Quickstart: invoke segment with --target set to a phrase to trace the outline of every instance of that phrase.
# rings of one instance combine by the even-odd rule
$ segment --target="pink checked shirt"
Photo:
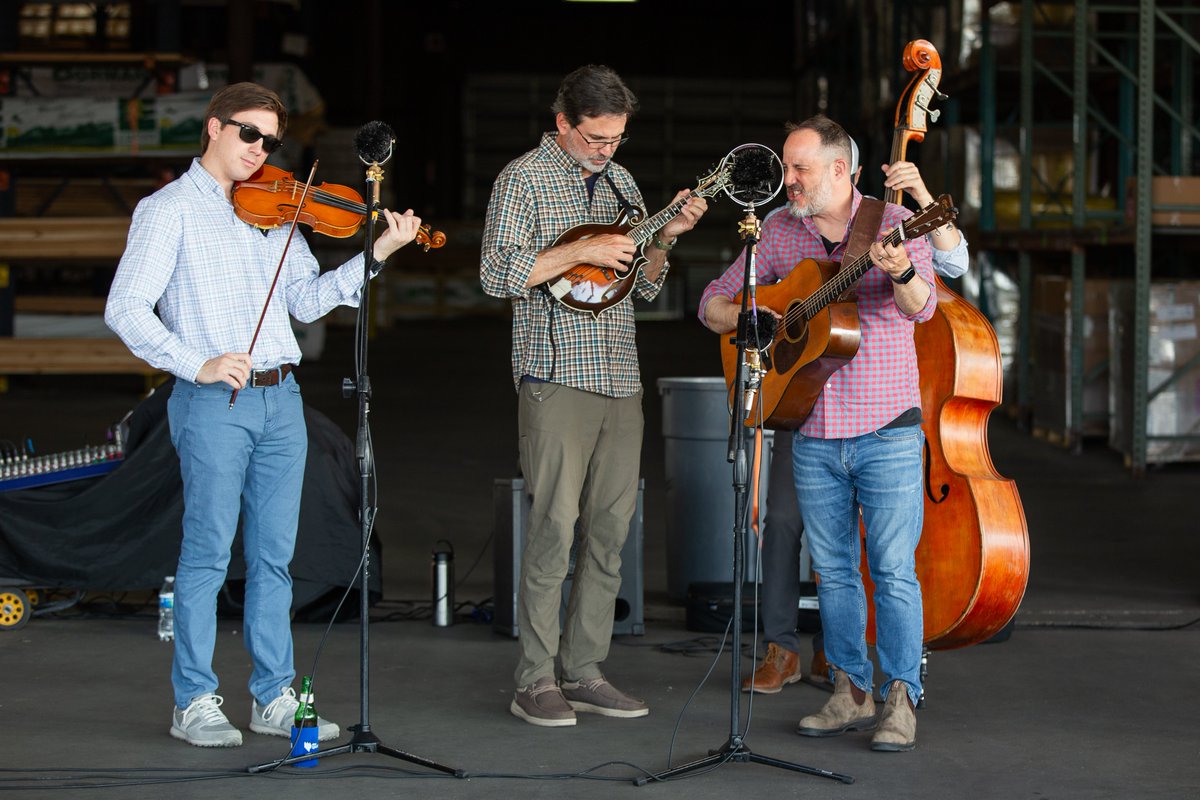
[[[879,429],[904,412],[921,404],[916,356],[913,341],[914,323],[929,320],[936,306],[936,292],[932,292],[926,305],[914,316],[903,315],[895,304],[891,279],[883,271],[873,267],[858,283],[858,310],[862,335],[859,350],[852,360],[830,376],[811,413],[798,431],[805,436],[824,439],[856,437]],[[782,280],[802,259],[841,261],[850,227],[848,223],[840,244],[829,254],[812,220],[793,217],[784,206],[770,213],[764,221],[755,262],[757,283],[765,286]],[[720,295],[731,299],[741,291],[745,267],[745,251],[720,277],[709,284],[700,300],[700,318],[710,298]],[[905,242],[905,249],[919,276],[932,286],[931,248],[924,236]],[[912,214],[905,208],[890,204],[886,205],[878,240]],[[862,196],[856,188],[853,193],[853,211],[856,215]]]

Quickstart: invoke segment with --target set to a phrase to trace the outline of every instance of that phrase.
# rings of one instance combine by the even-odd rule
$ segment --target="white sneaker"
[[[207,694],[192,699],[186,710],[175,707],[170,735],[195,746],[204,747],[233,747],[242,745],[242,733],[228,722],[227,716],[219,709],[223,702],[223,698],[214,694]]]
[[[252,712],[250,726],[251,731],[262,734],[280,736],[290,738],[295,716],[299,703],[294,690],[290,686],[281,690],[280,696],[263,708],[255,699],[252,703]],[[337,738],[340,734],[339,726],[318,716],[318,741],[325,741]]]

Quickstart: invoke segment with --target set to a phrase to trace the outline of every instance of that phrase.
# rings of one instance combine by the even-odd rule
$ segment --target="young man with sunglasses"
[[[138,204],[107,303],[105,320],[137,357],[176,376],[168,403],[169,432],[180,459],[184,490],[183,537],[175,584],[172,736],[201,747],[240,746],[243,734],[225,716],[212,663],[216,630],[216,596],[224,581],[240,514],[247,571],[244,610],[244,643],[252,659],[250,730],[263,734],[289,737],[296,707],[290,613],[292,585],[288,569],[294,550],[307,446],[302,400],[294,369],[302,357],[288,315],[306,322],[316,320],[338,305],[358,305],[364,271],[362,254],[322,275],[302,235],[293,236],[252,353],[247,352],[288,238],[288,225],[264,232],[238,219],[231,203],[233,185],[252,176],[282,143],[287,111],[276,93],[252,83],[237,83],[215,93],[206,111],[199,156],[184,175]],[[382,211],[387,227],[373,245],[374,270],[416,235],[420,221],[410,210],[402,214]],[[339,736],[339,726],[323,719],[318,723],[321,741]]]
[[[544,134],[538,147],[508,164],[497,178],[487,210],[481,257],[481,282],[486,293],[511,300],[513,311],[512,375],[519,395],[518,425],[521,470],[533,503],[525,536],[518,598],[519,660],[510,712],[530,724],[547,727],[574,726],[577,711],[621,718],[646,716],[648,706],[613,687],[600,672],[611,640],[615,602],[621,582],[620,555],[635,508],[643,425],[632,294],[653,300],[667,274],[667,254],[681,234],[690,231],[707,208],[704,198],[688,198],[682,212],[655,234],[632,293],[596,317],[561,305],[543,285],[577,265],[594,265],[625,273],[636,250],[632,238],[618,233],[601,234],[554,246],[561,233],[581,223],[611,224],[628,203],[646,210],[631,174],[611,160],[626,139],[627,126],[638,101],[613,69],[589,64],[564,77],[553,105],[557,130]],[[561,589],[569,567],[578,519],[580,537],[567,613],[560,632]],[[556,657],[561,663],[561,685],[556,678]]]

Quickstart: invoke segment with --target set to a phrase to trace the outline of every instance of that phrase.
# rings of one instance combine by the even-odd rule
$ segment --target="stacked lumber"
[[[134,356],[119,339],[91,338],[22,338],[0,337],[0,375],[29,374],[136,374],[152,375],[158,371]]]
[[[131,218],[124,216],[109,217],[22,217],[0,218],[0,240],[3,244],[0,259],[11,262],[34,260],[68,260],[83,259],[116,263],[124,252]]]

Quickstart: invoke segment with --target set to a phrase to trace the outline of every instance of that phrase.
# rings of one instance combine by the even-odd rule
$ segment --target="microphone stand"
[[[366,214],[363,256],[364,270],[356,328],[356,376],[354,380],[343,379],[343,397],[358,396],[356,451],[360,482],[360,513],[362,552],[360,580],[360,722],[347,728],[354,734],[349,743],[332,748],[285,758],[248,768],[249,773],[268,771],[297,762],[350,753],[378,753],[426,767],[461,778],[467,775],[465,770],[450,767],[422,757],[384,745],[372,730],[369,721],[369,586],[370,566],[369,545],[375,510],[371,502],[370,487],[374,469],[372,442],[368,420],[371,391],[370,378],[367,370],[369,297],[372,272],[375,223],[379,212],[379,187],[384,175],[380,163],[371,161],[366,172],[367,195],[370,199]]]
[[[754,405],[754,397],[763,376],[756,331],[758,309],[755,300],[755,257],[762,226],[754,213],[754,204],[748,203],[746,217],[739,222],[738,233],[745,241],[745,271],[742,294],[742,306],[732,343],[736,345],[738,368],[732,395],[731,431],[727,458],[733,465],[734,511],[733,544],[733,594],[730,693],[730,725],[728,739],[718,749],[710,750],[708,756],[649,777],[638,777],[632,782],[640,787],[651,781],[662,781],[708,767],[714,767],[728,762],[755,763],[837,780],[847,784],[854,783],[854,777],[754,753],[746,746],[740,725],[742,603],[744,572],[744,549],[748,500],[748,466],[745,448],[745,421]]]

